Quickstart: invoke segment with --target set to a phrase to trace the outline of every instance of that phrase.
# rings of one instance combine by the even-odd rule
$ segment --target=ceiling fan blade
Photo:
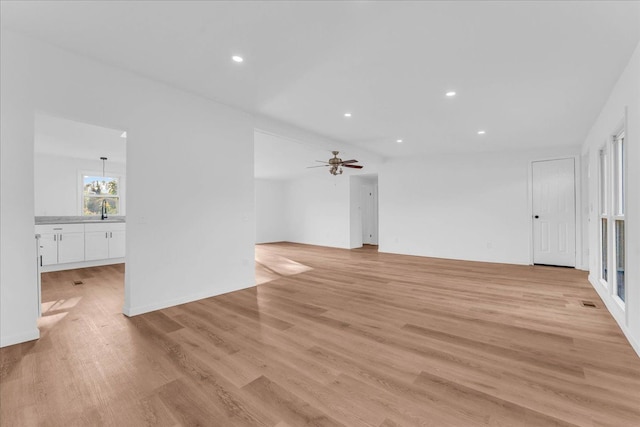
[[[325,163],[329,164],[329,162],[316,160],[316,162]]]
[[[331,165],[328,164],[326,165],[310,166],[306,168],[311,168],[326,167]]]
[[[350,168],[362,169],[363,167],[364,166],[358,165],[345,164],[342,166]]]
[[[352,159],[351,160],[347,160],[341,162],[344,164],[352,163],[356,163],[359,161]]]

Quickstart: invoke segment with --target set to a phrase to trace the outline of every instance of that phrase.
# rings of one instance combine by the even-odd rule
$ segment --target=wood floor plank
[[[343,426],[343,424],[339,423],[328,415],[320,411],[286,390],[276,383],[263,376],[261,376],[242,389],[256,397],[257,401],[261,402],[265,409],[274,414],[282,418],[282,421],[297,426],[323,426],[334,427]]]
[[[582,271],[563,268],[479,263],[378,253],[374,247],[346,250],[287,243],[256,245],[256,281],[259,286],[129,318],[122,315],[124,264],[48,273],[42,276],[43,316],[39,322],[41,340],[0,349],[0,426],[44,426],[131,425],[186,426],[190,425],[299,427],[303,425],[472,427],[476,426],[511,427],[525,426],[640,427],[640,361]],[[595,301],[596,309],[581,306],[584,300]]]
[[[143,333],[145,337],[155,345],[160,352],[173,361],[176,367],[183,376],[181,380],[188,380],[191,389],[207,396],[206,402],[217,415],[212,419],[224,419],[228,425],[256,426],[271,425],[271,420],[263,413],[256,413],[254,402],[244,400],[234,385],[212,370],[209,364],[202,362],[171,336],[162,333],[144,319],[144,315],[131,319]],[[185,385],[180,383],[181,388]]]
[[[502,425],[530,427],[537,426],[542,427],[546,426],[575,427],[575,424],[558,419],[496,397],[484,392],[453,382],[432,374],[421,372],[414,384],[422,386],[425,392],[442,400],[446,405],[456,409],[470,416],[477,417],[476,422],[480,424],[494,424],[491,420],[499,420]]]
[[[584,370],[578,365],[565,363],[559,360],[551,358],[540,358],[535,354],[528,352],[512,349],[503,344],[495,344],[484,342],[480,339],[472,339],[435,330],[410,324],[406,324],[402,328],[410,332],[424,336],[428,336],[437,340],[451,342],[472,348],[476,351],[489,353],[503,358],[507,360],[519,361],[538,366],[544,369],[551,370],[556,370],[562,373],[576,376],[584,378]]]
[[[174,416],[179,417],[179,421],[184,425],[195,426],[205,426],[209,424],[210,420],[221,419],[225,417],[215,405],[209,405],[205,395],[197,392],[191,387],[179,379],[160,388],[157,392],[158,397]]]

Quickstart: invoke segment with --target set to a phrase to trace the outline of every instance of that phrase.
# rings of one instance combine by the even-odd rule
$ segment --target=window
[[[107,215],[118,215],[120,211],[119,184],[119,180],[117,177],[82,175],[82,181],[83,185],[82,190],[83,197],[82,214],[86,216],[97,216],[102,214],[101,209],[104,203]]]
[[[600,187],[600,205],[599,209],[600,221],[600,278],[606,286],[608,283],[608,220],[607,215],[608,187],[607,183],[608,171],[607,163],[608,159],[606,147],[599,151],[600,179],[599,185]]]
[[[623,305],[626,299],[625,278],[626,255],[625,249],[625,132],[619,132],[599,151],[599,191],[600,201],[599,205],[600,229],[600,281],[607,286],[611,283],[611,292]]]
[[[625,205],[625,189],[624,146],[624,133],[620,133],[615,137],[612,145],[613,157],[613,166],[612,170],[613,186],[613,219],[615,222],[615,232],[614,237],[615,241],[613,246],[614,256],[615,278],[615,293],[621,301],[625,302],[625,229],[624,225],[625,215],[624,203]]]

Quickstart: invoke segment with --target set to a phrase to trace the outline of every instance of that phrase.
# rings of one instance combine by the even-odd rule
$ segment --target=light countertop
[[[110,216],[103,221],[100,216],[35,216],[35,225],[60,224],[73,224],[96,223],[125,223],[125,216]]]

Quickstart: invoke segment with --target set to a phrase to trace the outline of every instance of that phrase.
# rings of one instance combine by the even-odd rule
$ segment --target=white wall
[[[638,354],[640,354],[640,77],[640,44],[639,44],[589,133],[583,145],[583,153],[588,153],[590,161],[588,182],[589,190],[589,239],[590,281],[605,303]],[[624,310],[613,300],[612,291],[601,286],[598,281],[599,232],[598,227],[598,152],[605,142],[619,127],[625,116],[626,108],[626,155],[627,175],[625,227],[626,237],[626,309]]]
[[[365,180],[363,176],[351,176],[350,179],[349,202],[350,228],[349,233],[350,235],[349,248],[358,248],[363,246],[363,229],[364,225],[363,218],[363,206],[361,193]]]
[[[363,185],[372,186],[376,179],[366,176],[330,176],[325,169],[311,172],[312,175],[303,179],[277,180],[256,179],[256,243],[284,241],[307,244],[343,248],[357,248],[362,246],[362,208],[362,193]]]
[[[348,175],[333,176],[323,169],[321,174],[316,168],[313,174],[306,178],[287,181],[285,194],[287,210],[288,241],[300,243],[341,248],[350,248],[350,185]]]
[[[287,223],[285,217],[286,208],[285,203],[285,181],[281,180],[255,179],[255,207],[256,229],[256,243],[265,243],[287,241]]]
[[[82,200],[80,174],[85,172],[102,175],[102,162],[98,159],[80,159],[37,153],[35,157],[34,167],[35,179],[34,187],[35,195],[35,216],[77,216],[82,215],[81,204]],[[119,177],[120,215],[126,215],[126,164],[117,162],[107,161],[105,169],[105,175]]]
[[[379,177],[379,251],[412,255],[468,260],[520,264],[530,264],[530,212],[529,179],[530,161],[578,154],[576,150],[544,150],[535,152],[491,153],[466,153],[393,160],[383,165]]]
[[[39,337],[36,321],[38,315],[36,279],[36,250],[34,232],[34,200],[33,196],[34,180],[34,158],[33,147],[34,129],[33,106],[21,93],[26,89],[22,67],[14,66],[28,61],[28,52],[13,47],[9,50],[10,40],[3,31],[0,35],[0,347],[34,339]]]
[[[0,345],[5,346],[37,337],[36,267],[33,217],[35,212],[33,196],[34,192],[34,116],[36,111],[76,121],[118,129],[127,129],[127,260],[124,313],[133,315],[254,285],[254,239],[253,119],[249,115],[97,62],[3,31],[0,38],[1,112],[0,259]],[[241,159],[235,162],[215,162],[217,158]]]
[[[256,118],[256,172],[258,179],[277,174],[283,181],[284,189],[283,217],[285,221],[284,233],[281,238],[280,223],[276,223],[274,234],[268,236],[268,221],[263,220],[262,215],[274,215],[279,211],[275,208],[265,209],[260,193],[268,193],[264,183],[256,183],[257,242],[282,240],[307,244],[343,248],[362,247],[361,228],[353,227],[352,220],[361,216],[357,211],[359,204],[359,185],[353,187],[350,183],[350,179],[376,173],[382,160],[380,156],[362,148],[338,141],[262,116]],[[365,168],[361,170],[345,169],[343,175],[331,176],[326,168],[307,169],[307,165],[314,165],[316,160],[331,158],[331,150],[338,150],[349,158],[355,157]],[[258,144],[267,144],[270,149],[266,150]],[[260,164],[267,161],[268,165]]]

